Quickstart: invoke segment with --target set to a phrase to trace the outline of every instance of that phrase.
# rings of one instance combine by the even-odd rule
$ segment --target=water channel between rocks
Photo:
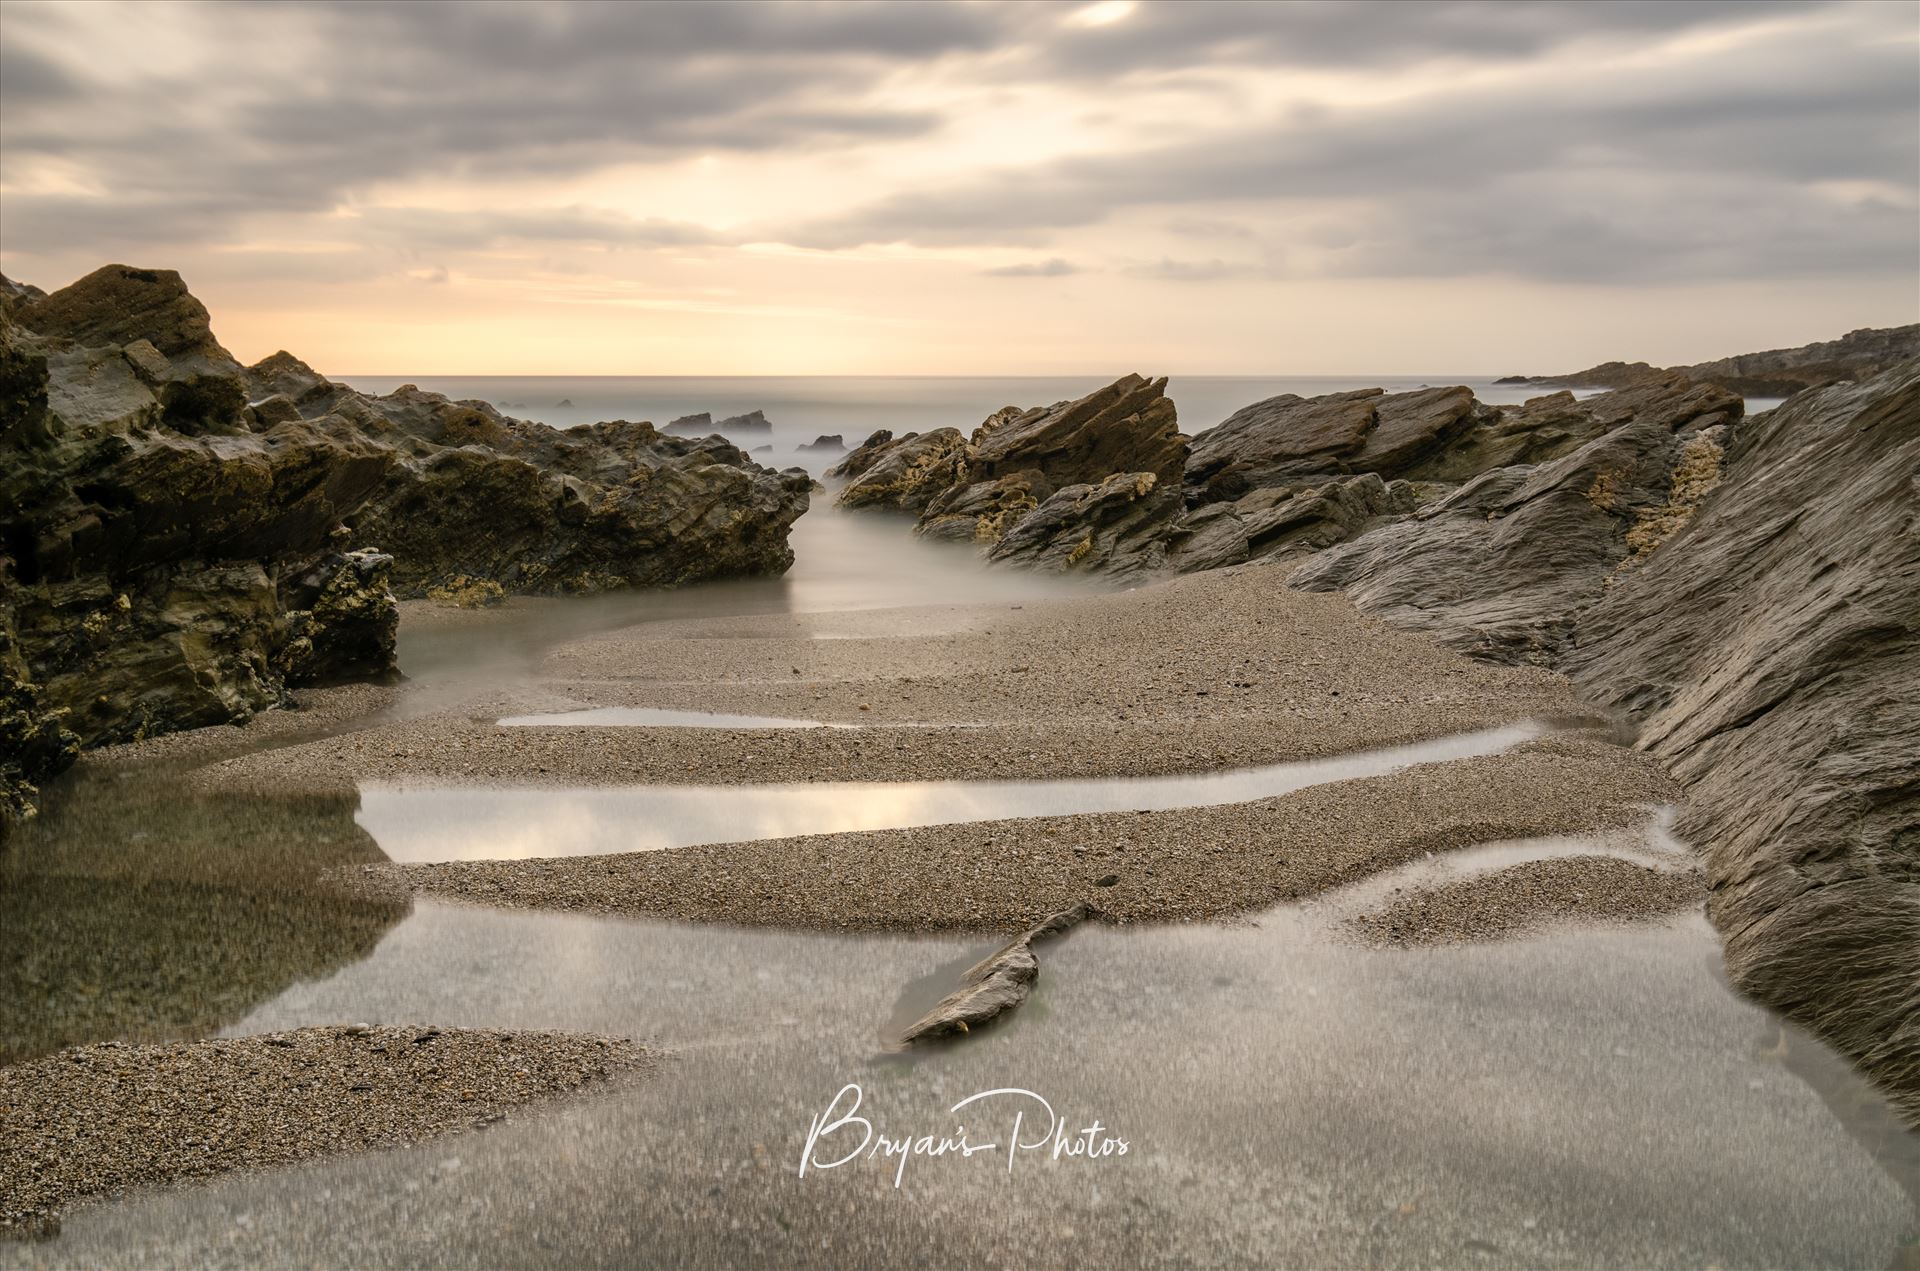
[[[505,1247],[529,1265],[906,1265],[938,1246],[954,1257],[1072,1266],[1092,1247],[1185,1264],[1888,1266],[1914,1230],[1915,1144],[1843,1062],[1726,989],[1714,934],[1698,914],[1628,927],[1560,929],[1505,943],[1402,950],[1366,948],[1340,933],[1340,919],[1392,890],[1540,857],[1598,851],[1669,868],[1685,859],[1658,818],[1639,834],[1501,844],[1438,858],[1239,923],[1081,929],[1045,947],[1037,992],[1016,1014],[958,1046],[886,1056],[887,1032],[996,942],[989,938],[830,935],[504,910],[427,900],[384,910],[295,894],[282,881],[312,864],[570,854],[1017,816],[1204,806],[1506,749],[1539,732],[1519,725],[1409,746],[1239,772],[1144,780],[508,790],[364,788],[357,802],[178,793],[161,774],[84,781],[29,839],[0,907],[32,944],[68,943],[24,975],[55,1019],[9,1020],[7,1032],[52,1043],[112,1036],[236,1035],[340,1022],[591,1031],[632,1036],[678,1055],[661,1076],[453,1139],[136,1197],[74,1212],[56,1242],[0,1248],[1,1265],[494,1265]],[[1033,1091],[1075,1132],[1094,1121],[1130,1144],[1125,1157],[1049,1160],[1047,1151],[909,1160],[896,1188],[894,1162],[864,1160],[799,1176],[809,1125],[850,1082],[879,1131],[911,1136],[951,1130],[957,1100],[996,1088]],[[548,610],[487,664],[479,636],[417,641],[416,686],[430,694],[529,660],[553,639],[655,616],[724,616],[726,601],[693,593],[652,608]],[[848,581],[844,557],[811,568],[802,560],[782,592],[740,587],[745,613],[886,604]],[[1033,583],[896,566],[904,604],[1034,598]],[[132,869],[114,856],[148,834],[178,843],[179,879],[164,859]],[[1017,1095],[966,1120],[978,1139],[1005,1143]],[[815,514],[800,523],[814,538],[866,531]]]

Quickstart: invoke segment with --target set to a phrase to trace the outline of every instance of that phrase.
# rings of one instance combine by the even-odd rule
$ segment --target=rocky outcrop
[[[1608,362],[1566,376],[1506,377],[1501,383],[1529,383],[1576,388],[1620,388],[1633,386],[1664,375],[1679,374],[1697,383],[1713,384],[1744,396],[1785,397],[1804,390],[1840,382],[1864,380],[1920,356],[1920,324],[1894,328],[1854,330],[1836,340],[1748,354],[1662,370],[1643,362]]]
[[[800,445],[797,449],[804,452],[840,453],[847,450],[842,434],[821,434],[813,442]]]
[[[857,447],[851,451],[838,463],[827,469],[825,475],[830,478],[851,479],[863,475],[883,454],[894,439],[893,431],[884,429],[873,432]]]
[[[1690,792],[1678,831],[1705,852],[1712,889],[1710,906],[1735,983],[1854,1057],[1892,1091],[1911,1125],[1920,1121],[1920,744],[1920,361],[1869,380],[1806,393],[1733,433],[1717,485],[1699,498],[1697,510],[1587,609],[1561,665],[1587,691],[1641,721],[1640,745],[1662,758]]]
[[[828,473],[844,475],[856,456],[866,465],[840,492],[836,502],[850,508],[882,508],[919,513],[957,481],[965,459],[966,438],[957,428],[942,428],[923,433],[915,433],[887,443],[863,457],[859,452]]]
[[[993,413],[967,437],[952,428],[898,438],[879,431],[827,474],[853,477],[838,499],[845,506],[884,506],[920,514],[916,532],[926,537],[977,544],[998,559],[1037,567],[1107,569],[1136,574],[1157,567],[1164,554],[1159,545],[1179,504],[1177,479],[1186,459],[1187,439],[1178,432],[1174,405],[1165,395],[1166,380],[1129,375],[1081,399],[1033,409],[1007,407]]]
[[[1584,423],[1555,422],[1554,436],[1571,438],[1600,427],[1607,430],[1556,460],[1492,468],[1409,516],[1321,553],[1292,575],[1291,585],[1310,590],[1344,589],[1359,607],[1474,654],[1501,661],[1549,662],[1568,647],[1580,613],[1602,595],[1608,577],[1637,551],[1628,536],[1668,509],[1676,467],[1697,436],[1710,447],[1742,410],[1735,395],[1673,379],[1578,404]],[[1480,444],[1471,432],[1463,440],[1470,447]]]
[[[1375,525],[1380,518],[1409,514],[1416,508],[1412,486],[1405,481],[1385,482],[1375,473],[1314,484],[1287,484],[1256,490],[1231,503],[1210,503],[1183,515],[1169,526],[1167,564],[1178,572],[1193,572],[1241,564],[1251,560],[1316,551],[1350,540]]]
[[[1020,1006],[1030,994],[1040,971],[1033,945],[1066,933],[1095,914],[1090,906],[1081,903],[1046,918],[963,973],[960,986],[906,1028],[898,1041],[902,1048],[965,1034]]]
[[[1119,578],[1150,573],[1164,566],[1170,526],[1182,503],[1178,487],[1161,485],[1154,472],[1117,473],[1098,484],[1072,485],[1058,491],[1018,519],[996,539],[989,552],[989,559],[1056,571],[1071,569],[1098,570]]]
[[[716,434],[727,436],[742,434],[762,434],[771,432],[771,423],[759,409],[742,415],[724,418],[716,424],[709,413],[705,412],[679,418],[668,424],[663,431],[671,435],[700,437]]]
[[[0,657],[1,777],[13,804],[69,750],[63,735],[87,746],[244,717],[287,700],[288,686],[390,673],[396,617],[391,585],[413,594],[458,576],[518,591],[580,591],[784,570],[791,562],[786,530],[808,504],[806,474],[763,470],[722,439],[666,439],[646,423],[611,422],[558,431],[410,387],[376,398],[330,381],[284,351],[243,369],[213,337],[206,311],[173,272],[109,266],[50,296],[12,288],[0,322]]]

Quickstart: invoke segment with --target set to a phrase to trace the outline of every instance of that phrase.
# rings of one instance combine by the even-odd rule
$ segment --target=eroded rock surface
[[[924,1015],[904,1029],[898,1042],[904,1047],[964,1034],[1018,1007],[1028,998],[1040,971],[1033,947],[1037,943],[1061,935],[1093,916],[1092,907],[1082,903],[1048,917],[963,973],[960,987],[942,999]]]
[[[1722,390],[1695,386],[1677,378],[1576,403],[1530,403],[1524,410],[1566,442],[1598,429],[1600,434],[1556,460],[1491,468],[1415,513],[1320,553],[1293,575],[1291,584],[1309,590],[1344,589],[1359,607],[1478,655],[1504,661],[1548,662],[1569,647],[1580,613],[1603,594],[1608,577],[1636,552],[1629,534],[1669,507],[1678,463],[1694,437],[1718,438],[1741,413],[1740,399]],[[1461,438],[1468,447],[1496,444],[1468,433]],[[1487,428],[1510,436],[1508,425],[1495,422]]]
[[[287,686],[389,673],[396,616],[392,587],[413,595],[460,578],[519,592],[587,591],[784,570],[792,561],[786,531],[809,502],[805,474],[767,471],[724,440],[665,438],[648,423],[608,422],[559,431],[408,386],[379,398],[330,381],[284,351],[244,369],[214,338],[207,312],[175,273],[110,265],[49,296],[9,283],[0,320],[0,629],[5,631],[5,724],[19,739],[0,760],[9,804],[19,808],[50,756],[69,755],[63,734],[89,746],[206,724],[234,722],[287,700]],[[758,414],[725,423],[766,427]]]
[[[1678,830],[1707,854],[1711,912],[1724,937],[1729,971],[1739,985],[1857,1058],[1892,1091],[1909,1122],[1920,1126],[1920,361],[1869,380],[1809,392],[1734,431],[1721,478],[1687,521],[1612,584],[1585,615],[1561,665],[1585,690],[1641,720],[1640,745],[1664,759],[1690,792]]]
[[[1920,356],[1920,324],[1892,328],[1855,330],[1837,339],[1791,348],[1764,351],[1663,370],[1642,362],[1608,362],[1567,375],[1526,377],[1514,376],[1502,381],[1595,388],[1621,388],[1677,373],[1697,382],[1713,384],[1747,396],[1785,397],[1812,387],[1867,379]]]

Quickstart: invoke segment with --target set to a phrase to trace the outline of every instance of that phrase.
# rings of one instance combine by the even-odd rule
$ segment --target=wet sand
[[[59,1213],[76,1202],[132,1188],[272,1167],[341,1153],[405,1145],[493,1123],[517,1106],[568,1095],[624,1074],[641,1075],[654,1069],[656,1057],[628,1040],[567,1033],[345,1026],[165,1045],[100,1044],[65,1050],[0,1072],[0,1236],[46,1236],[59,1230]]]
[[[1498,756],[1419,766],[1388,777],[1314,787],[1278,798],[1177,811],[1046,817],[768,840],[611,855],[362,867],[375,879],[392,870],[421,892],[490,904],[826,930],[1015,930],[1082,900],[1115,924],[1223,918],[1298,899],[1423,855],[1490,841],[1592,831],[1638,824],[1674,793],[1657,769],[1615,746],[1589,738],[1555,736]]]
[[[442,694],[443,708],[384,720],[368,729],[232,758],[194,776],[203,788],[258,791],[344,790],[366,780],[575,785],[669,782],[1043,778],[1196,772],[1258,765],[1413,741],[1533,718],[1592,717],[1563,678],[1538,668],[1479,664],[1358,614],[1341,596],[1287,591],[1282,566],[1201,574],[1134,591],[990,605],[660,621],[563,642],[525,676],[499,675]],[[608,707],[641,707],[813,720],[859,727],[763,730],[498,726],[501,717]],[[464,623],[484,623],[492,612],[462,613]]]
[[[1528,934],[1556,924],[1634,921],[1662,917],[1697,907],[1706,896],[1703,875],[1696,869],[1664,869],[1607,856],[1580,855],[1526,862],[1478,876],[1407,891],[1374,912],[1351,920],[1352,931],[1382,945],[1404,946],[1486,941]]]

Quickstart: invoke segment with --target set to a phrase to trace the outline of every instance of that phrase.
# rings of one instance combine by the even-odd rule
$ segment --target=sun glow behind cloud
[[[1735,3],[1716,7],[1096,4],[605,6],[69,6],[12,1],[1,10],[0,266],[51,287],[110,259],[182,269],[243,357],[287,346],[338,373],[1037,373],[1063,371],[1469,372],[1580,364],[1611,356],[1683,361],[1916,319],[1916,17],[1899,6]],[[313,73],[290,77],[240,52],[242,44],[298,50]]]

